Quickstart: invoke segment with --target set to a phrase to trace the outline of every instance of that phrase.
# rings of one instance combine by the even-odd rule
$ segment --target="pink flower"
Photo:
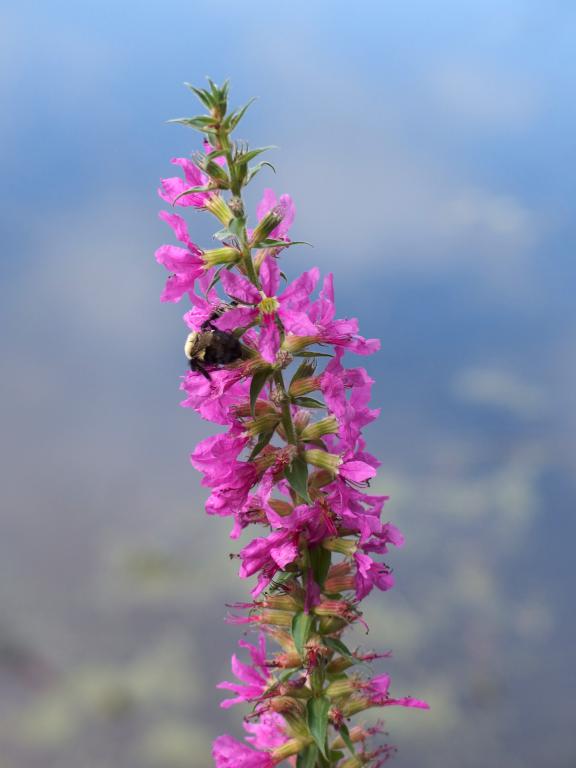
[[[235,462],[215,483],[211,494],[206,503],[206,512],[211,515],[226,516],[238,514],[247,498],[250,488],[256,483],[258,476],[257,470],[252,462]],[[211,483],[203,481],[203,485],[210,485]]]
[[[239,573],[241,578],[247,578],[261,570],[261,574],[256,586],[251,593],[254,597],[261,593],[270,583],[277,572],[296,559],[299,553],[298,542],[298,536],[290,531],[277,531],[265,538],[257,537],[241,550],[240,555],[242,562]]]
[[[264,750],[269,749],[273,749],[280,746],[286,742],[285,722],[281,716],[274,712],[268,711],[264,711],[260,716],[259,722],[244,722],[244,729],[254,735],[246,737],[246,740],[252,744],[258,749]]]
[[[214,485],[230,477],[234,472],[234,465],[238,457],[248,443],[248,438],[237,427],[233,427],[228,433],[211,436],[198,443],[190,458],[191,462],[195,469],[203,473],[207,485]]]
[[[202,253],[201,249],[190,240],[186,224],[180,216],[161,211],[159,216],[171,226],[179,240],[185,244],[186,248],[170,245],[163,245],[155,253],[156,260],[174,274],[169,277],[160,301],[167,302],[178,302],[184,294],[192,292],[196,281],[205,273],[205,263],[201,257]]]
[[[202,275],[196,282],[196,287],[200,288],[201,294],[199,295],[196,291],[188,293],[190,300],[193,305],[192,309],[186,312],[183,318],[188,327],[192,330],[198,331],[202,330],[206,323],[212,320],[216,311],[224,305],[220,299],[214,287],[208,290],[213,278],[214,270],[209,270]]]
[[[235,653],[232,657],[232,672],[243,683],[241,684],[224,681],[218,684],[216,688],[234,691],[238,695],[234,698],[225,700],[219,705],[223,708],[228,708],[238,703],[260,700],[272,682],[266,664],[266,654],[265,635],[260,633],[257,647],[242,640],[238,644],[249,651],[252,661],[252,665],[248,665],[239,661]]]
[[[320,387],[326,403],[330,411],[338,418],[340,426],[339,436],[345,449],[355,450],[363,428],[378,417],[380,410],[367,408],[370,396],[373,381],[363,368],[346,369],[340,364],[344,349],[338,348],[335,356],[329,363],[320,378]]]
[[[177,197],[191,188],[206,185],[208,181],[208,177],[187,158],[173,158],[170,163],[180,166],[184,173],[184,179],[177,177],[166,178],[161,180],[161,186],[158,191],[159,196],[171,205],[178,205],[183,207],[192,206],[199,208],[204,208],[207,202],[216,194],[212,192],[199,192]]]
[[[228,735],[224,735],[217,738],[213,745],[212,755],[217,768],[272,768],[276,764],[268,752],[255,751]]]
[[[358,552],[353,556],[357,566],[356,581],[356,597],[359,602],[370,593],[375,586],[382,591],[386,591],[392,588],[394,584],[394,578],[389,567],[382,563],[378,563],[373,560],[367,555]]]
[[[376,339],[366,339],[358,334],[358,321],[354,319],[334,320],[335,312],[333,281],[333,274],[325,276],[323,287],[319,297],[312,305],[310,309],[310,318],[316,326],[316,334],[319,343],[332,344],[362,355],[374,354],[380,347],[380,341]]]
[[[331,490],[329,496],[329,503],[345,527],[360,534],[360,545],[367,541],[371,535],[380,532],[383,526],[380,520],[383,506],[389,497],[368,495],[360,490],[345,483],[337,481],[331,485]]]
[[[187,397],[182,401],[181,406],[194,408],[204,419],[222,425],[226,425],[234,422],[233,407],[247,401],[249,394],[249,384],[241,367],[228,369],[219,369],[211,371],[209,380],[197,372],[190,372],[185,376],[180,388],[187,393]]]
[[[358,681],[356,685],[370,697],[372,706],[400,706],[412,708],[429,709],[428,702],[408,696],[399,698],[393,698],[389,696],[390,676],[383,674],[364,681]]]
[[[306,272],[286,287],[282,294],[277,296],[280,280],[280,272],[275,258],[268,253],[262,264],[260,271],[261,292],[246,278],[230,271],[222,271],[221,282],[227,294],[242,305],[223,314],[215,323],[219,329],[228,331],[247,326],[261,317],[262,327],[259,340],[259,347],[262,357],[269,362],[274,362],[280,345],[280,339],[275,317],[279,317],[287,331],[301,335],[314,332],[315,328],[306,315],[311,295],[320,274],[316,268]]]

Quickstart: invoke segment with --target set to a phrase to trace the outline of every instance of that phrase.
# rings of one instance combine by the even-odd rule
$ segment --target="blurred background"
[[[187,460],[194,444],[214,429],[180,404],[184,306],[158,303],[165,276],[152,253],[172,236],[157,216],[159,178],[174,174],[168,160],[199,148],[198,135],[164,120],[197,113],[196,102],[181,83],[231,77],[234,107],[258,95],[238,134],[255,146],[275,144],[276,176],[264,170],[249,191],[254,203],[265,185],[292,195],[298,210],[292,236],[315,244],[283,254],[289,276],[315,265],[335,273],[339,314],[359,316],[363,335],[382,337],[382,352],[361,361],[377,380],[373,398],[383,415],[368,433],[369,448],[384,461],[376,488],[393,496],[386,513],[406,534],[407,546],[390,557],[398,582],[392,593],[371,596],[365,609],[372,633],[358,643],[395,652],[384,668],[393,676],[393,692],[426,697],[432,710],[386,712],[392,742],[400,745],[396,768],[571,767],[576,763],[573,705],[576,681],[570,660],[576,639],[574,607],[576,321],[574,248],[575,130],[574,86],[576,7],[565,0],[408,0],[400,2],[136,2],[22,2],[0,5],[2,285],[2,500],[0,518],[0,768],[207,768],[212,737],[241,730],[239,710],[223,712],[215,683],[230,675],[229,658],[241,631],[224,623],[225,603],[246,598],[250,584],[237,580],[228,520],[207,519],[203,511],[204,492]],[[209,248],[213,223],[192,213],[188,218],[194,240]]]

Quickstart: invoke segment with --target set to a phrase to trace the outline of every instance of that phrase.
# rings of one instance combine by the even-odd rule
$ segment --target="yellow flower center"
[[[276,297],[267,297],[263,295],[262,301],[259,303],[258,308],[261,314],[274,314],[278,309],[280,305]]]

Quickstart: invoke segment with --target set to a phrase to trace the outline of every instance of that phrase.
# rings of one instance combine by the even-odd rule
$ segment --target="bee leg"
[[[215,326],[213,325],[213,321],[220,317],[230,308],[238,306],[238,301],[233,300],[228,304],[220,307],[213,312],[210,316],[202,325],[202,330],[217,330]]]
[[[206,379],[211,381],[211,377],[209,373],[198,361],[194,360],[190,360],[190,367],[193,372],[198,372],[202,374]]]

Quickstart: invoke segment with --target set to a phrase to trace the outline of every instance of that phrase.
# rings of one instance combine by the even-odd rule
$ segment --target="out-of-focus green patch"
[[[155,768],[207,768],[213,764],[210,753],[210,734],[203,728],[184,722],[175,721],[156,724],[148,729],[138,745],[137,756],[145,764]]]

